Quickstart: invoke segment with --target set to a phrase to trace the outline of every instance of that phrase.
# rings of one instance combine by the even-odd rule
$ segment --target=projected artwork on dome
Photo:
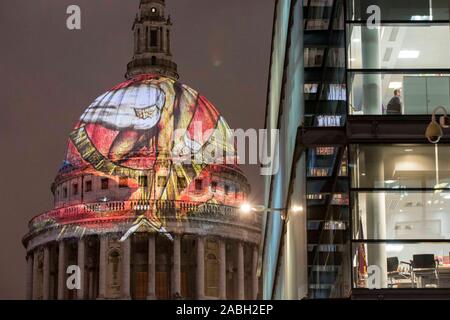
[[[151,199],[179,199],[183,190],[174,185],[175,180],[171,175],[182,176],[188,183],[201,173],[206,163],[176,161],[186,156],[192,157],[219,139],[211,139],[211,130],[218,132],[225,138],[221,139],[219,149],[225,154],[233,154],[233,145],[227,142],[228,126],[211,103],[193,90],[168,78],[143,76],[123,83],[96,99],[83,114],[79,123],[71,134],[66,161],[75,167],[88,163],[92,170],[108,175],[128,177],[137,180],[143,176],[153,177],[166,176],[165,185],[156,188],[154,183],[149,183]]]
[[[217,155],[228,158],[234,156],[233,142],[229,140],[229,127],[211,103],[192,89],[171,79],[159,76],[143,75],[121,84],[97,98],[85,111],[70,135],[64,168],[59,174],[68,178],[83,175],[106,177],[119,180],[126,177],[128,194],[119,200],[124,201],[136,201],[145,205],[140,206],[132,205],[126,208],[130,214],[138,217],[134,226],[129,230],[136,230],[142,227],[151,227],[163,233],[165,224],[158,217],[157,201],[209,203],[219,203],[207,193],[190,192],[197,179],[208,180],[213,171],[206,161],[194,161],[209,148]]]

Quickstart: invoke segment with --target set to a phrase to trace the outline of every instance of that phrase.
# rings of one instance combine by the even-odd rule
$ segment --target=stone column
[[[80,288],[77,292],[77,298],[81,300],[85,298],[85,289],[86,285],[85,280],[86,279],[85,272],[85,240],[83,239],[79,239],[78,242],[78,251],[77,262],[81,272],[80,278],[81,276],[80,283]]]
[[[107,262],[106,258],[107,244],[107,240],[106,236],[100,236],[99,239],[100,243],[99,258],[99,294],[98,298],[103,300],[106,296],[106,284]]]
[[[94,299],[94,282],[93,284],[94,278],[94,274],[92,270],[89,270],[88,277],[88,283],[89,281],[88,288],[88,299]]]
[[[121,284],[122,296],[123,299],[131,299],[130,282],[130,270],[131,248],[131,242],[130,238],[127,238],[126,240],[122,242],[122,280]]]
[[[240,240],[237,244],[237,276],[238,286],[237,299],[240,300],[244,300],[245,296],[245,287],[244,280],[245,282],[244,271],[244,249],[243,244]]]
[[[167,37],[166,28],[162,28],[162,35],[161,33],[162,41],[162,51],[164,52],[168,52],[167,47]]]
[[[65,244],[63,240],[59,242],[58,264],[58,300],[64,300],[65,298],[66,278],[66,272],[65,259],[66,261]]]
[[[219,299],[222,300],[226,300],[227,296],[226,287],[226,240],[224,239],[220,239],[219,242],[219,264],[220,262],[219,269]]]
[[[27,256],[26,261],[27,259],[27,269],[26,288],[26,299],[28,300],[32,300],[33,298],[33,256],[30,252]]]
[[[172,276],[173,281],[172,292],[172,296],[174,297],[177,295],[181,295],[181,239],[180,235],[176,235],[174,236],[173,247],[173,260],[172,258],[173,263]]]
[[[140,30],[139,31],[138,48],[139,52],[140,53],[145,50],[145,48],[146,44],[144,43],[145,39],[145,27],[143,26],[141,27],[136,27]]]
[[[137,52],[138,48],[138,41],[139,41],[137,37],[137,32],[138,34],[137,27],[136,30],[134,32],[134,51]]]
[[[155,275],[156,271],[155,266],[155,259],[156,255],[155,246],[155,236],[154,234],[150,234],[148,240],[148,288],[147,299],[150,300],[155,300],[156,298],[156,282]]]
[[[258,294],[258,282],[257,271],[259,254],[258,253],[258,248],[255,244],[252,249],[252,267],[251,271],[252,273],[251,277],[252,283],[252,295],[251,299],[256,300],[257,300]]]
[[[197,241],[197,268],[196,283],[197,295],[197,299],[201,300],[204,299],[205,295],[205,271],[204,250],[204,238],[200,236],[198,236]]]
[[[170,36],[171,38],[170,29],[167,29],[166,32],[166,42],[167,40],[166,46],[166,50],[167,54],[171,54],[171,41]]]
[[[32,253],[33,265],[33,290],[32,292],[33,300],[36,300],[38,297],[38,254],[37,250],[39,250],[35,248]]]
[[[43,270],[43,300],[49,300],[50,296],[50,249],[48,245],[44,247],[44,251]]]

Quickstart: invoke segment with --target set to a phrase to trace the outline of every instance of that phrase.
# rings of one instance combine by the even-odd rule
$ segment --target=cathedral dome
[[[120,183],[127,178],[127,186],[137,191],[124,195],[108,195],[108,199],[123,200],[137,199],[154,200],[186,200],[207,201],[208,194],[192,193],[189,187],[197,178],[209,182],[214,172],[222,174],[225,170],[240,179],[233,184],[246,186],[235,189],[246,190],[247,181],[236,164],[235,151],[229,126],[214,106],[203,96],[191,88],[171,78],[159,75],[144,74],[136,76],[120,84],[98,97],[85,111],[71,133],[64,162],[55,180],[54,191],[60,195],[67,192],[64,188],[64,183],[75,178],[90,176],[108,177]],[[66,201],[57,195],[62,205],[67,205]]]
[[[206,154],[201,152],[208,148],[220,151],[228,157],[227,163],[232,165],[234,148],[230,136],[229,126],[213,105],[203,96],[193,89],[170,78],[154,75],[140,75],[120,84],[98,97],[84,112],[71,134],[62,171],[75,169],[90,164],[101,170],[106,169],[108,173],[114,173],[112,165],[139,170],[150,170],[158,158],[175,158],[179,162],[187,160],[200,153],[206,162]]]

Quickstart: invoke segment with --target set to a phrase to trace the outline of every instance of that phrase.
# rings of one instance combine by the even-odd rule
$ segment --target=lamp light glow
[[[304,208],[303,210],[303,206],[298,205],[293,205],[295,206],[292,206],[291,210],[294,214],[295,213],[303,212]]]
[[[243,203],[240,208],[241,212],[246,213],[247,213],[247,214],[251,212],[252,208],[252,206],[248,203]]]

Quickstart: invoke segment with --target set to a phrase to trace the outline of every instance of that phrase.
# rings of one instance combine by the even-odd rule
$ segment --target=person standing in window
[[[387,115],[398,115],[402,114],[402,105],[400,97],[401,95],[401,90],[399,89],[395,89],[394,92],[394,97],[392,97],[387,106],[386,113],[387,111]]]

